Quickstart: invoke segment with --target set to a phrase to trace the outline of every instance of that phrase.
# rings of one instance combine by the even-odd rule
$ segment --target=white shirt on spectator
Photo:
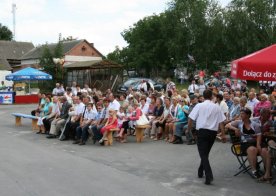
[[[188,92],[191,93],[195,93],[197,89],[198,91],[199,87],[195,84],[191,84],[188,88]]]
[[[259,100],[255,98],[251,100],[249,98],[247,103],[251,108],[255,108],[255,106],[258,102],[259,104]]]
[[[60,114],[59,104],[57,103],[53,103],[52,108],[52,110],[51,115],[58,114]]]
[[[217,103],[217,105],[219,105],[221,109],[224,114],[227,114],[229,110],[229,109],[225,101],[222,100],[220,103],[221,104]]]
[[[84,119],[91,120],[95,119],[97,115],[97,113],[91,109],[90,111],[88,110],[85,111],[84,115]]]
[[[111,101],[109,104],[109,109],[113,109],[114,110],[119,111],[120,107],[120,104],[115,98],[112,103]]]
[[[81,102],[78,104],[76,104],[75,109],[75,114],[78,115],[82,114],[84,111],[85,105]]]
[[[191,113],[190,112],[189,118],[195,121],[196,121],[196,128],[197,130],[202,129],[206,129],[214,131],[218,131],[219,125],[219,123],[223,122],[226,118],[219,106],[215,104],[211,101],[210,100],[206,100],[202,103],[198,103],[194,108]]]
[[[204,84],[200,84],[198,87],[199,91],[199,94],[202,95],[203,95],[204,90],[206,90],[206,86]]]
[[[148,114],[149,104],[147,103],[146,102],[144,106],[141,105],[140,107],[143,114],[147,115]]]
[[[57,95],[65,92],[63,88],[59,87],[60,88],[54,88],[52,92],[53,95]]]
[[[125,117],[125,113],[123,111],[122,114],[119,110],[117,113],[118,119],[118,125],[122,125],[124,121],[126,121],[124,117]]]
[[[149,104],[151,103],[151,98],[147,97],[146,99],[146,103]]]
[[[72,93],[69,94],[65,93],[64,95],[67,99],[67,100],[71,105],[73,102],[72,97]]]
[[[72,86],[71,89],[72,89],[72,93],[75,97],[77,94],[77,88]]]

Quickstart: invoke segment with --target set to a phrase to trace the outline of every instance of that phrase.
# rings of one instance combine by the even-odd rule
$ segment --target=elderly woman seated
[[[255,122],[255,121],[250,120],[251,113],[253,113],[249,110],[251,109],[245,108],[241,110],[240,115],[241,120],[236,120],[226,125],[227,128],[234,131],[236,136],[240,136],[241,146],[241,152],[247,154],[247,156],[249,163],[251,167],[252,176],[259,179],[260,175],[258,173],[256,168],[257,158],[258,153],[261,152],[261,135],[260,124]]]
[[[271,108],[272,106],[270,101],[268,99],[268,95],[266,94],[261,94],[260,97],[260,102],[257,103],[254,108],[254,116],[256,117],[260,116],[260,112],[262,108],[272,109]]]

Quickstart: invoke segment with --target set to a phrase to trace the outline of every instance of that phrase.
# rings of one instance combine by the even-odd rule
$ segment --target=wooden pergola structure
[[[73,81],[76,81],[78,85],[82,86],[83,88],[84,84],[88,84],[90,87],[105,90],[109,88],[114,88],[116,85],[116,83],[120,82],[122,77],[123,71],[123,65],[118,64],[114,62],[107,60],[92,60],[94,61],[89,61],[77,62],[69,64],[65,64],[62,68],[66,69],[66,86],[71,86]]]

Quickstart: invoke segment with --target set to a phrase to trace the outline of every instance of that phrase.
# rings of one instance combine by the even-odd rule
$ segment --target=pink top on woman
[[[257,103],[254,108],[254,116],[256,117],[260,116],[260,110],[263,108],[271,109],[272,106],[270,101],[263,101],[265,102],[261,101]]]
[[[142,110],[141,112],[140,108],[138,108],[132,113],[134,114],[130,117],[128,118],[133,121],[134,121],[138,120],[141,115],[142,115]]]

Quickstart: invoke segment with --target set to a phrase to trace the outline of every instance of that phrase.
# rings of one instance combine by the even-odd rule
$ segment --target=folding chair
[[[237,159],[239,163],[239,171],[233,176],[237,176],[242,173],[246,173],[250,175],[253,179],[254,177],[250,171],[251,167],[249,164],[247,157],[247,154],[243,152],[241,152],[241,148],[240,137],[238,137],[236,136],[234,131],[230,130],[229,129],[229,134],[232,145],[231,147],[231,151],[233,154]],[[257,166],[258,168],[261,162],[262,164],[262,160],[258,161],[257,159]]]
[[[272,163],[272,185],[275,185],[276,183],[276,148],[272,146],[269,146],[269,150],[271,155]]]

